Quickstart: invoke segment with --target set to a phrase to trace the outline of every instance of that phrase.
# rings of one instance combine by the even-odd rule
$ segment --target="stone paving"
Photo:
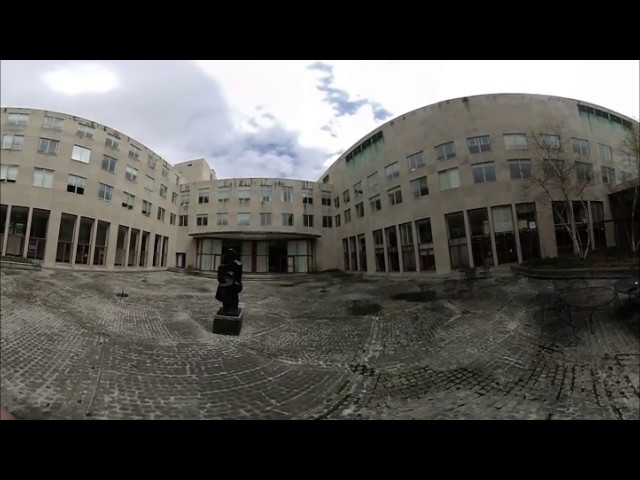
[[[621,311],[601,311],[594,316],[592,334],[580,315],[565,320],[554,307],[551,282],[501,274],[474,282],[470,292],[458,294],[447,289],[441,276],[388,279],[325,274],[247,280],[240,300],[246,315],[240,337],[219,336],[212,333],[212,314],[220,306],[214,298],[216,280],[176,273],[97,273],[45,270],[37,272],[3,269],[1,274],[1,404],[20,419],[639,419],[639,321],[637,304],[626,304]],[[354,315],[354,308],[379,304],[366,315]],[[397,301],[397,295],[410,293],[419,298]],[[614,281],[598,280],[591,283],[606,286]],[[127,298],[114,295],[124,288]]]

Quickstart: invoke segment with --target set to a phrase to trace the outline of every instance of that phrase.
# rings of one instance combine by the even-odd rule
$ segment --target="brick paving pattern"
[[[325,274],[248,280],[240,299],[246,315],[240,337],[213,335],[212,316],[220,304],[214,299],[216,280],[167,272],[143,274],[2,270],[1,274],[1,389],[3,406],[20,419],[639,419],[639,322],[637,304],[595,314],[592,334],[580,314],[565,320],[555,308],[551,282],[504,275],[475,281],[470,291],[457,294],[447,289],[441,276],[411,279],[357,278]],[[372,303],[380,304],[380,311],[359,316],[352,308]],[[394,294],[429,292],[422,300],[394,300]],[[614,281],[599,280],[591,283],[606,286]],[[114,295],[124,289],[128,298]]]

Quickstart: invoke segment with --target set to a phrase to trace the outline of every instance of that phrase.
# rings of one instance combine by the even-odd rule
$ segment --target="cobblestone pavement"
[[[639,322],[637,304],[595,314],[592,334],[580,314],[566,321],[554,307],[551,282],[503,275],[475,281],[469,292],[449,292],[440,276],[407,279],[363,278],[324,274],[247,280],[240,301],[247,314],[240,337],[213,335],[211,314],[220,306],[213,298],[216,280],[167,272],[143,274],[1,270],[1,390],[3,406],[21,419],[639,419]],[[353,309],[376,306],[368,315],[355,315]],[[613,281],[597,280],[596,285],[610,285]],[[123,289],[128,298],[114,296]]]

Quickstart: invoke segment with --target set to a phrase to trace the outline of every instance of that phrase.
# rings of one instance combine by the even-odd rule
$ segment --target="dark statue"
[[[230,315],[232,316],[239,315],[239,293],[243,290],[242,279],[242,265],[237,252],[233,249],[227,249],[223,256],[221,264],[218,269],[217,277],[219,284],[216,293],[215,298],[222,302],[222,307],[218,313],[224,315]]]

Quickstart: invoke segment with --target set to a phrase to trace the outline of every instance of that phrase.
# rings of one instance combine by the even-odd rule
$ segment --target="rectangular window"
[[[332,217],[330,216],[323,216],[322,219],[323,224],[323,228],[332,228]]]
[[[198,195],[198,203],[201,204],[208,204],[209,202],[209,198],[210,192],[209,188],[199,188]]]
[[[283,197],[283,202],[286,203],[292,203],[293,201],[293,190],[294,190],[292,186],[284,186],[282,187]]]
[[[491,150],[490,142],[490,138],[487,134],[486,136],[482,136],[467,138],[467,143],[469,150],[471,154],[486,152],[490,152]]]
[[[27,126],[29,117],[29,114],[15,113],[12,113],[8,114],[8,124],[12,126]]]
[[[57,155],[59,145],[59,141],[51,139],[44,138],[40,138],[39,141],[38,152],[47,154],[52,155]]]
[[[430,220],[430,218],[416,220],[415,225],[417,236],[419,255],[419,265],[420,271],[435,271],[435,258],[433,246],[433,238]]]
[[[161,174],[163,177],[168,178],[169,176],[170,171],[168,166],[167,165],[163,165],[162,171]]]
[[[423,176],[410,182],[410,187],[412,194],[415,198],[419,198],[423,196],[427,196],[429,194],[427,181],[427,177]]]
[[[389,201],[391,205],[395,205],[401,203],[402,203],[402,194],[401,187],[399,186],[388,190],[388,195]]]
[[[250,201],[251,195],[251,187],[249,186],[241,186],[239,187],[238,188],[238,199],[240,203],[245,203]]]
[[[145,178],[145,189],[150,190],[148,191],[153,191],[154,185],[154,178],[148,175],[146,175]]]
[[[163,198],[167,198],[168,188],[166,185],[162,184],[161,183],[159,191],[159,195]]]
[[[91,150],[81,146],[75,145],[74,144],[72,152],[71,159],[77,161],[87,164],[90,162],[90,158]]]
[[[313,190],[311,189],[303,188],[302,191],[302,198],[303,204],[313,204]]]
[[[196,217],[196,225],[199,226],[208,226],[208,214],[197,214]]]
[[[76,133],[78,137],[83,138],[93,139],[94,137],[94,131],[95,129],[87,125],[78,124],[78,128]]]
[[[149,154],[147,163],[149,168],[154,169],[155,169],[156,163],[157,163],[157,159],[154,154]]]
[[[351,221],[351,211],[350,209],[346,209],[344,212],[344,218],[345,224],[350,223]]]
[[[416,268],[415,250],[413,236],[412,224],[409,221],[408,223],[400,224],[400,233],[403,267],[404,271],[416,271],[417,267]]]
[[[115,135],[113,134],[107,133],[105,142],[105,146],[106,146],[114,150],[118,150],[119,146],[120,139]]]
[[[0,182],[15,183],[17,178],[18,169],[18,165],[0,165]]]
[[[527,138],[526,134],[505,134],[503,135],[505,146],[505,150],[527,150],[528,148],[527,142]]]
[[[172,192],[172,197],[171,202],[174,204],[176,204],[178,199],[178,194],[176,192]]]
[[[111,202],[112,200],[113,187],[109,185],[101,183],[99,183],[99,186],[97,196],[100,199],[106,202]]]
[[[285,226],[294,226],[294,215],[291,213],[283,213],[282,216],[282,225]]]
[[[132,210],[134,208],[135,196],[125,191],[124,190],[123,195],[122,207]]]
[[[331,206],[331,193],[329,192],[322,192],[321,202],[323,206]]]
[[[133,159],[137,161],[139,160],[141,149],[135,145],[131,144],[129,149],[128,156]]]
[[[77,175],[69,174],[68,179],[67,192],[74,193],[74,194],[83,195],[84,193],[86,182],[86,178]]]
[[[114,158],[106,155],[103,155],[101,166],[102,169],[111,173],[115,173],[115,169],[117,161],[118,160]]]
[[[180,215],[179,218],[179,226],[188,226],[188,215]]]
[[[222,203],[229,202],[230,196],[230,187],[226,186],[220,186],[218,187],[217,196],[217,200]]]
[[[598,149],[599,155],[603,163],[611,163],[612,161],[612,148],[607,145],[598,143]]]
[[[171,213],[170,216],[170,225],[175,225],[176,223],[176,215],[173,213]]]
[[[365,203],[361,202],[357,204],[356,203],[355,209],[357,218],[361,218],[364,217],[364,204]]]
[[[588,145],[588,141],[583,139],[576,138],[572,138],[572,149],[574,154],[588,155],[589,151]]]
[[[272,186],[261,186],[260,189],[260,193],[261,201],[264,202],[271,202],[273,197],[273,190]]]
[[[350,199],[350,192],[349,190],[345,190],[343,193],[343,201],[345,204],[349,203]]]
[[[250,224],[250,213],[242,212],[244,213],[238,213],[238,225],[241,226],[249,226]]]
[[[146,200],[143,200],[142,205],[142,214],[149,216],[151,213],[152,207],[152,203]]]
[[[371,211],[374,212],[381,210],[381,199],[380,194],[376,194],[378,195],[375,195],[369,199]]]
[[[472,165],[472,171],[475,184],[490,182],[491,181],[496,181],[495,166],[495,162],[491,161]]]
[[[8,134],[3,136],[2,145],[2,150],[22,150],[23,145],[24,141],[24,136],[20,135],[12,135]]]
[[[127,165],[125,174],[125,178],[130,181],[135,182],[136,182],[138,174],[138,169],[133,167],[129,165]]]
[[[158,207],[157,219],[163,222],[164,222],[165,216],[165,209],[161,207]]]
[[[45,188],[52,188],[54,176],[54,170],[52,170],[41,168],[34,168],[33,181],[33,186]]]
[[[593,165],[588,163],[576,162],[576,172],[578,181],[587,183],[594,179],[593,171]]]
[[[260,225],[263,226],[271,226],[272,224],[272,213],[266,213],[262,212],[261,214],[260,212]]]
[[[551,134],[541,134],[540,137],[541,144],[543,148],[550,149],[559,150],[561,146],[561,140],[559,135]]]
[[[46,116],[45,115],[44,120],[43,128],[48,129],[52,129],[60,131],[64,130],[63,129],[64,119],[62,118],[51,116]]]
[[[374,246],[375,257],[376,267],[376,271],[386,271],[386,267],[384,245],[384,237],[382,229],[373,230]]]
[[[313,227],[314,225],[314,216],[309,214],[303,214],[303,225],[306,227]]]
[[[339,208],[340,206],[340,197],[338,196],[333,199],[333,203],[335,208]]]
[[[362,196],[363,195],[362,182],[360,181],[355,184],[354,184],[353,188],[354,194],[354,198],[358,198]]]
[[[549,160],[545,159],[543,162],[543,166],[545,177],[549,179],[556,178],[561,178],[564,173],[564,160]]]
[[[425,165],[425,163],[424,156],[422,151],[413,154],[406,157],[407,159],[409,170],[412,171],[416,169]]]
[[[367,179],[368,189],[369,187],[370,192],[374,192],[377,188],[379,184],[379,181],[378,172],[374,172],[374,173],[368,176]]]
[[[439,182],[441,191],[458,188],[460,187],[459,171],[458,167],[453,168],[438,172]]]
[[[512,159],[508,161],[510,173],[510,177],[512,180],[525,179],[531,178],[531,159]]]
[[[454,141],[445,143],[441,144],[435,147],[437,160],[445,160],[453,158],[456,156]]]
[[[334,216],[334,221],[336,229],[337,228],[341,226],[341,217],[339,213],[338,215]]]
[[[603,166],[601,167],[602,173],[602,182],[607,184],[614,185],[615,183],[615,169],[610,167]]]
[[[387,180],[391,181],[392,180],[399,177],[399,166],[398,162],[395,162],[385,167],[385,173]]]

